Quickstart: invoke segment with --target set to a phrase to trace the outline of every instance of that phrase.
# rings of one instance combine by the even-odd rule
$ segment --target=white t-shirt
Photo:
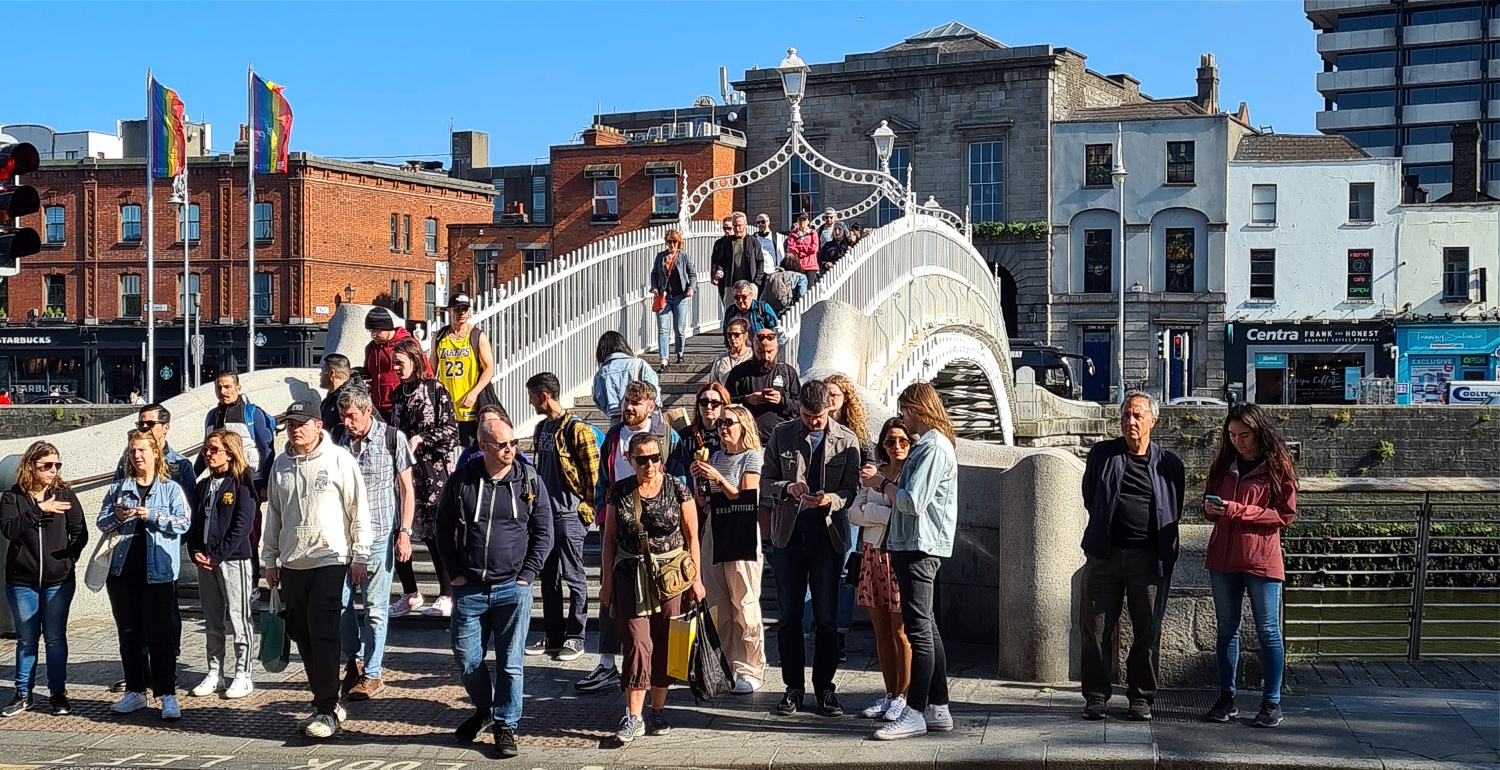
[[[610,460],[614,482],[619,482],[634,475],[634,469],[629,456],[629,447],[630,439],[636,432],[622,423],[620,430],[617,444]]]

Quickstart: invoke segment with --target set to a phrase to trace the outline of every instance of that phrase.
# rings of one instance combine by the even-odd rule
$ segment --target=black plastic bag
[[[731,691],[733,686],[733,673],[723,653],[717,632],[707,605],[700,602],[694,611],[698,614],[699,629],[691,653],[688,683],[697,704],[707,700],[713,700]]]

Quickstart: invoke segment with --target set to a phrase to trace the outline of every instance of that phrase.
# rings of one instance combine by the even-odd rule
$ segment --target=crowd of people
[[[263,580],[284,612],[312,694],[312,712],[297,728],[315,740],[339,735],[350,704],[378,695],[389,619],[417,611],[448,619],[452,651],[475,712],[454,729],[459,742],[472,743],[488,728],[500,758],[516,756],[526,656],[576,660],[585,655],[589,606],[583,554],[588,529],[602,533],[596,666],[574,686],[581,692],[622,691],[626,696],[616,735],[622,744],[671,730],[667,706],[669,621],[701,603],[713,609],[736,694],[753,694],[765,684],[768,641],[759,603],[765,560],[771,559],[781,621],[774,628],[784,692],[774,713],[844,716],[836,681],[855,605],[868,611],[884,687],[859,714],[878,723],[874,739],[893,740],[952,730],[945,652],[935,613],[938,574],[956,541],[958,472],[954,428],[934,387],[912,384],[898,396],[899,415],[871,430],[856,387],[843,374],[806,382],[782,360],[774,311],[754,305],[763,266],[784,248],[799,260],[805,220],[783,240],[751,238],[738,214],[726,222],[727,245],[714,251],[713,279],[726,296],[725,347],[687,414],[664,414],[657,373],[613,330],[598,339],[594,402],[611,424],[603,431],[564,408],[558,376],[541,371],[526,381],[529,405],[539,419],[526,454],[490,383],[495,367],[488,339],[471,324],[468,296],[451,297],[454,323],[438,332],[430,355],[382,308],[371,311],[363,377],[345,355],[329,354],[322,363],[323,402],[295,401],[285,411],[286,449],[275,452],[273,417],[247,400],[233,371],[220,374],[196,466],[170,447],[171,413],[159,403],[143,406],[92,528],[64,477],[57,447],[39,440],[22,456],[17,484],[0,496],[0,532],[9,542],[5,588],[17,630],[15,695],[0,713],[7,717],[37,708],[33,673],[44,636],[52,713],[67,714],[67,624],[80,562],[109,594],[124,675],[115,713],[158,707],[163,720],[180,719],[178,581],[183,569],[195,570],[206,627],[205,676],[188,693],[236,699],[254,694],[255,604]],[[1155,653],[1186,492],[1182,462],[1150,442],[1157,401],[1134,391],[1123,400],[1122,438],[1093,447],[1082,489],[1088,510],[1081,618],[1085,717],[1103,718],[1111,691],[1109,649],[1123,607],[1135,633],[1126,670],[1130,718],[1148,719],[1156,688]],[[1259,726],[1280,723],[1279,591],[1283,576],[1277,534],[1294,516],[1296,478],[1285,445],[1258,406],[1232,406],[1202,504],[1215,529],[1208,556],[1219,620],[1220,700],[1207,717],[1222,722],[1234,717],[1240,597],[1251,597],[1266,677]],[[669,318],[696,282],[671,233],[651,275]],[[424,543],[441,587],[429,606],[411,567],[416,543]],[[532,585],[540,582],[544,628],[531,640]],[[831,216],[825,216],[826,245],[848,243]],[[805,642],[813,640],[809,688]],[[90,528],[101,538],[89,559]]]

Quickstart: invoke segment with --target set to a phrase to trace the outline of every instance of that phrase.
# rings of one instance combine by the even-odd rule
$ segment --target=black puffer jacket
[[[0,495],[0,533],[9,541],[5,578],[7,584],[41,588],[64,584],[75,580],[75,566],[88,542],[89,536],[81,503],[71,490],[63,489],[50,491],[46,499],[57,499],[70,504],[65,514],[53,515],[43,512],[37,502],[17,485]]]

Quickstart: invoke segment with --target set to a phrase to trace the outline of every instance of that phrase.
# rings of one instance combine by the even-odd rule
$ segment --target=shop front
[[[1448,402],[1449,381],[1493,381],[1500,378],[1500,324],[1445,323],[1400,325],[1396,330],[1399,358],[1397,366],[1396,398],[1399,404],[1440,404]]]
[[[1261,404],[1349,404],[1358,401],[1361,379],[1368,377],[1390,377],[1395,374],[1391,354],[1395,341],[1394,327],[1389,322],[1373,321],[1364,323],[1293,322],[1289,323],[1231,323],[1226,325],[1228,381],[1243,383],[1245,400]]]

